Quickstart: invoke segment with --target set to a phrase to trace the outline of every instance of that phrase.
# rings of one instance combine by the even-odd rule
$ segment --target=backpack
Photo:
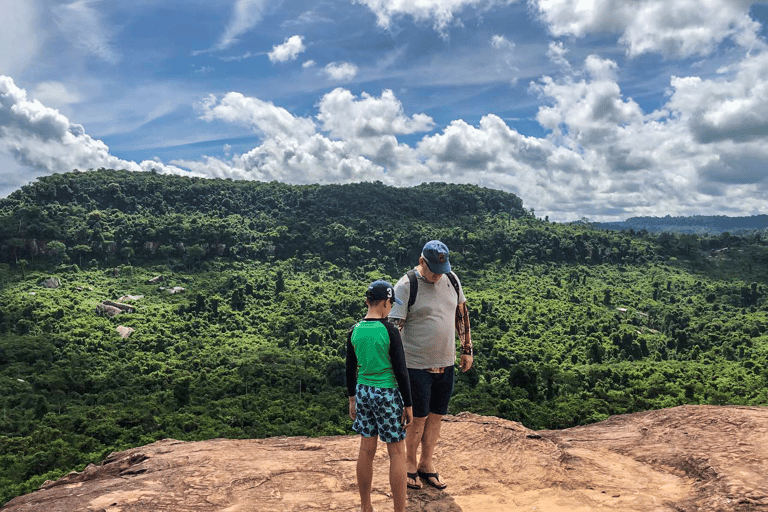
[[[418,290],[418,280],[416,275],[415,270],[411,269],[406,274],[409,280],[410,286],[410,292],[408,304],[408,312],[415,302]],[[447,275],[456,292],[457,296],[459,296],[459,285],[455,275],[451,272],[449,272],[445,275]]]

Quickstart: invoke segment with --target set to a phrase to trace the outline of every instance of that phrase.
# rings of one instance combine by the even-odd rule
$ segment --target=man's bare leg
[[[437,473],[433,459],[434,451],[437,443],[440,436],[441,424],[444,415],[430,413],[426,419],[421,438],[421,454],[417,468],[420,471],[426,473]],[[432,480],[439,487],[445,485],[441,478],[432,478]]]
[[[406,431],[407,470],[408,473],[416,473],[418,468],[417,455],[419,446],[422,442],[422,438],[425,430],[425,426],[428,417],[414,417],[411,425]],[[419,486],[418,480],[409,478],[409,484]]]

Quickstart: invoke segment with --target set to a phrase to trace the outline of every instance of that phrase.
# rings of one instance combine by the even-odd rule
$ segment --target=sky
[[[634,216],[749,215],[768,214],[768,1],[709,0],[182,0],[115,2],[104,0],[0,0],[0,198],[49,174],[105,168],[216,178],[324,184],[376,181],[400,187],[432,182],[467,183],[515,193],[536,216],[558,222],[623,220]]]

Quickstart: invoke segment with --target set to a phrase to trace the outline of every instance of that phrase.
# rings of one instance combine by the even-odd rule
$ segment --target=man
[[[456,332],[461,340],[460,368],[464,372],[468,371],[473,363],[472,345],[466,300],[458,278],[451,271],[448,248],[439,239],[425,243],[417,266],[395,284],[395,296],[404,304],[395,304],[388,317],[400,329],[411,386],[413,406],[413,423],[407,432],[406,439],[408,488],[421,489],[417,477],[426,484],[443,490],[447,485],[440,477],[433,460],[434,449],[439,438],[442,418],[448,411],[448,405],[453,390],[454,366],[456,359]],[[421,454],[417,461],[417,452],[421,445]],[[414,298],[411,291],[412,285],[416,292]]]

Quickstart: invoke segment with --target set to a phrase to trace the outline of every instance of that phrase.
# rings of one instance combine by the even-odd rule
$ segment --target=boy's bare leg
[[[411,473],[416,473],[418,468],[418,461],[417,457],[419,445],[421,444],[425,428],[427,417],[414,417],[411,425],[406,431],[407,465],[407,471]],[[418,479],[414,483],[419,486]]]
[[[377,437],[361,437],[361,441],[356,470],[357,480],[361,502],[361,512],[373,512],[373,508],[371,500],[371,494],[373,471],[373,462],[377,446]]]
[[[405,441],[398,441],[400,442],[388,443],[387,445],[390,461],[390,470],[389,475],[394,504],[394,512],[405,512],[406,502],[406,482],[407,484],[406,473],[407,469],[406,462],[406,450]]]

